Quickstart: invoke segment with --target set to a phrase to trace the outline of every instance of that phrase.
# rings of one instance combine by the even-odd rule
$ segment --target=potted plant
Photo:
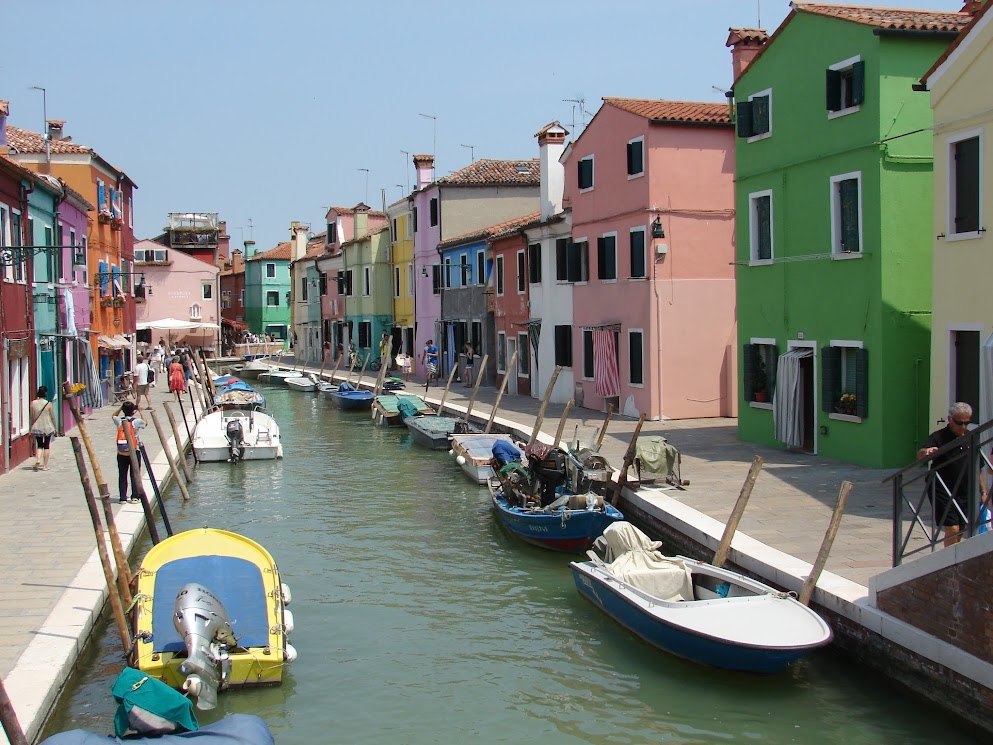
[[[100,299],[101,305],[104,307],[112,307],[114,300],[114,298],[110,296],[106,296]]]
[[[845,393],[840,396],[836,410],[840,413],[848,415],[856,415],[857,407],[856,408],[857,400],[856,394],[852,393]]]
[[[113,297],[113,305],[116,307],[123,307],[126,301],[125,297],[121,295]]]
[[[768,402],[768,380],[766,367],[764,361],[761,357],[757,357],[755,367],[751,375],[750,382],[750,388],[753,394],[754,401],[759,402]]]

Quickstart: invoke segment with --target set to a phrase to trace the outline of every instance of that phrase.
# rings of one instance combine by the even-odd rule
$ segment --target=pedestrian
[[[434,344],[433,339],[428,339],[422,354],[421,362],[425,369],[425,391],[427,391],[433,376],[437,382],[438,375],[438,366],[439,352],[438,347]]]
[[[136,503],[140,501],[138,497],[139,489],[137,481],[140,477],[141,460],[138,451],[134,451],[138,457],[138,469],[132,469],[131,462],[132,449],[125,429],[130,430],[131,441],[137,449],[140,445],[137,431],[146,427],[146,423],[143,416],[134,403],[126,400],[112,417],[114,422],[118,427],[116,436],[119,495],[119,503]],[[128,499],[128,478],[130,474],[131,484],[131,495]]]
[[[467,342],[464,346],[465,363],[464,378],[465,378],[463,387],[470,387],[473,385],[474,351],[472,345]]]
[[[351,369],[353,370],[359,367],[359,352],[353,338],[349,343],[349,357]]]
[[[167,372],[168,358],[167,351],[165,342],[163,338],[160,338],[158,345],[159,354],[158,361],[158,372],[163,373]]]
[[[336,360],[339,365],[343,364],[345,360],[344,357],[344,347],[343,343],[339,342],[336,348]]]
[[[31,420],[30,433],[35,436],[36,454],[35,471],[48,471],[51,441],[56,431],[56,421],[51,401],[47,400],[48,392],[46,386],[40,386],[37,390],[35,399],[30,403],[30,414]]]
[[[402,373],[405,381],[410,383],[412,368],[412,356],[402,350],[401,352],[396,358],[396,363],[399,369]]]
[[[170,392],[174,393],[177,401],[181,400],[182,393],[186,392],[186,375],[182,364],[178,355],[173,357],[168,370],[168,379]]]
[[[141,353],[137,357],[137,363],[134,369],[134,373],[136,386],[136,403],[140,409],[142,395],[144,396],[148,407],[152,406],[149,394],[150,380],[150,376],[154,374],[145,360]]]
[[[330,341],[325,341],[322,348],[322,364],[326,366],[326,365],[333,364],[333,361],[331,357],[332,353],[332,349]]]
[[[944,535],[943,545],[947,547],[958,543],[962,537],[962,529],[973,516],[969,515],[970,487],[969,469],[981,462],[981,458],[974,458],[968,442],[963,442],[931,461],[932,470],[929,476],[929,491],[935,516],[935,523],[942,526]],[[918,453],[918,459],[927,457],[966,434],[972,415],[972,408],[968,403],[956,402],[949,407],[946,427],[931,433]],[[977,482],[982,483],[981,472]]]
[[[388,332],[384,331],[379,346],[379,355],[381,364],[389,370],[391,361],[390,336]]]

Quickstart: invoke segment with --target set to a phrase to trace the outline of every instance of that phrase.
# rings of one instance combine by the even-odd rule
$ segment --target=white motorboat
[[[499,440],[507,442],[519,450],[512,437],[506,434],[480,434],[451,434],[451,452],[460,468],[469,479],[481,485],[486,485],[489,479],[496,476],[491,464],[493,459],[492,450],[494,444]]]
[[[271,371],[260,373],[259,378],[260,381],[276,384],[283,382],[286,378],[298,377],[299,373],[292,370],[271,369]]]
[[[269,358],[257,358],[245,363],[237,375],[242,378],[258,378],[261,373],[269,372],[272,368],[268,361]]]
[[[332,393],[337,392],[339,388],[339,384],[327,381],[328,380],[319,380],[316,385],[318,392],[323,395],[328,396]]]
[[[312,374],[306,374],[295,377],[288,377],[284,379],[285,384],[291,389],[302,392],[313,392],[316,388],[316,383]]]
[[[193,437],[193,448],[198,460],[202,462],[234,462],[245,460],[281,459],[283,455],[279,427],[273,418],[259,411],[238,409],[223,409],[211,413],[202,418],[195,429]]]

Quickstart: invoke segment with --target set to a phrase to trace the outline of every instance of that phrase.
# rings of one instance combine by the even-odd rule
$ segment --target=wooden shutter
[[[540,244],[530,244],[528,247],[528,262],[529,280],[531,284],[539,284],[541,281],[541,261]]]
[[[629,332],[629,378],[631,383],[636,384],[641,384],[644,382],[643,365],[643,334],[640,332]]]
[[[842,108],[841,99],[841,74],[839,70],[826,70],[826,107],[828,111],[837,111]]]
[[[593,342],[592,330],[584,329],[583,334],[584,368],[583,374],[585,378],[590,379],[594,378],[594,365]]]
[[[585,189],[592,187],[593,183],[593,161],[589,157],[578,161],[578,188]]]
[[[753,125],[752,102],[739,102],[736,107],[736,116],[737,136],[744,138],[754,136]]]
[[[441,265],[437,264],[432,265],[432,290],[433,294],[439,294],[442,284],[442,270]]]
[[[774,394],[776,386],[779,354],[778,353],[778,346],[774,345],[766,345],[766,349],[771,351],[771,360],[766,360],[767,391],[771,399]]]
[[[555,364],[558,366],[568,367],[572,366],[572,325],[556,325],[554,329]]]
[[[588,241],[583,241],[579,246],[579,269],[580,281],[589,281],[589,259],[588,254],[589,246]]]
[[[630,233],[630,253],[631,277],[646,277],[645,243],[645,231],[634,231]]]
[[[430,225],[435,227],[438,223],[438,198],[432,198],[429,203],[430,213]]]
[[[606,242],[606,238],[600,236],[597,240],[598,279],[607,279],[607,271]]]
[[[627,175],[634,175],[642,173],[644,169],[643,162],[643,140],[627,143]]]
[[[556,240],[556,279],[559,281],[568,281],[568,254],[569,240],[565,238]]]
[[[841,224],[841,236],[842,250],[849,253],[860,252],[859,235],[859,213],[858,200],[859,192],[857,179],[847,179],[838,183],[839,193]]]
[[[822,365],[821,376],[822,387],[821,394],[821,407],[824,412],[832,413],[840,397],[840,365],[841,349],[836,347],[828,346],[822,349],[821,354]]]
[[[416,232],[418,228],[418,211],[415,206],[412,211],[412,217],[413,231]]]
[[[852,67],[851,87],[851,97],[852,105],[856,106],[863,103],[865,94],[865,62],[860,60],[854,63]]]
[[[753,379],[755,372],[758,366],[758,345],[752,344],[744,344],[742,350],[743,393],[744,401],[748,402],[754,399]]]
[[[979,230],[979,184],[980,180],[979,157],[979,137],[974,137],[956,142],[954,150],[954,164],[955,206],[954,225],[956,233],[974,232]]]
[[[771,214],[771,197],[767,196],[763,196],[756,199],[757,241],[757,254],[756,258],[763,260],[772,258]]]
[[[769,96],[760,96],[752,99],[752,129],[754,135],[764,134],[770,131],[770,117]]]
[[[854,349],[856,364],[855,392],[856,396],[856,411],[858,417],[865,418],[868,416],[868,392],[869,388],[868,369],[868,354],[866,349]]]

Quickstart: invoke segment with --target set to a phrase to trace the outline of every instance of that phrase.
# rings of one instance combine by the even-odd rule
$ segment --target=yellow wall
[[[933,428],[946,416],[948,405],[955,399],[954,364],[955,350],[950,343],[956,330],[980,332],[980,344],[993,332],[993,303],[991,299],[991,279],[993,275],[993,237],[989,231],[968,239],[949,239],[950,188],[949,179],[950,141],[978,131],[980,139],[980,227],[989,229],[993,220],[993,87],[988,83],[993,66],[993,12],[989,12],[928,81],[934,113],[934,195],[933,304],[930,413]],[[993,386],[993,381],[981,381],[981,386]],[[974,421],[979,421],[981,412],[974,412]]]
[[[414,296],[409,292],[408,281],[408,266],[412,265],[413,259],[413,239],[410,227],[410,213],[405,211],[391,218],[396,220],[396,239],[392,247],[392,256],[391,277],[395,277],[395,270],[399,266],[401,279],[400,284],[400,296],[393,299],[393,309],[394,325],[401,327],[414,327]]]

